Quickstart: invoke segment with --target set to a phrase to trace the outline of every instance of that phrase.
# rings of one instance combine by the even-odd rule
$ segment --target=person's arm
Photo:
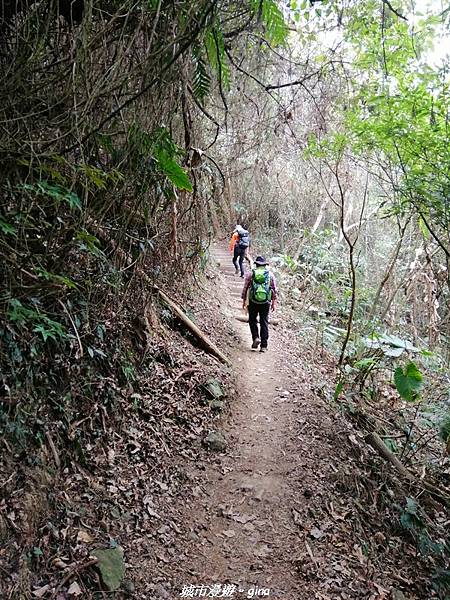
[[[270,278],[270,287],[272,291],[272,295],[271,306],[272,311],[275,311],[277,304],[278,294],[278,290],[276,281],[275,277],[272,272]]]
[[[250,285],[251,279],[251,273],[247,273],[245,277],[244,286],[241,294],[242,304],[242,308],[245,309],[248,289]]]
[[[238,235],[236,232],[234,232],[231,237],[229,246],[231,254],[232,252],[233,254],[235,245]]]

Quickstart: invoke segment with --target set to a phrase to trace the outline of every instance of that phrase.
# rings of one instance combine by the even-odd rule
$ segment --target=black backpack
[[[238,231],[239,235],[239,248],[245,249],[245,248],[249,247],[250,243],[250,239],[249,232],[243,229],[242,229]]]

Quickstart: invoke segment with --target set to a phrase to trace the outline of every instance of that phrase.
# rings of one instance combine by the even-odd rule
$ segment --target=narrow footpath
[[[208,597],[241,599],[266,597],[287,600],[431,600],[417,591],[414,565],[405,554],[402,538],[393,529],[391,513],[385,509],[379,491],[385,484],[373,469],[363,434],[346,418],[332,398],[335,384],[334,362],[316,338],[301,338],[296,327],[275,313],[279,324],[270,326],[269,349],[267,353],[252,350],[248,324],[239,320],[243,280],[235,275],[229,254],[222,246],[214,251],[220,272],[216,290],[224,300],[219,304],[235,338],[234,348],[226,350],[233,362],[235,392],[228,399],[228,408],[217,424],[217,430],[225,436],[228,444],[224,452],[200,456],[195,464],[190,463],[191,502],[178,513],[184,528],[178,540],[177,559],[172,565],[170,583],[173,595],[163,594],[165,599]]]
[[[204,487],[199,493],[198,506],[190,506],[189,511],[192,521],[189,547],[186,551],[186,573],[179,585],[181,591],[185,585],[208,586],[207,596],[214,589],[235,598],[258,597],[282,598],[288,600],[304,597],[301,592],[302,584],[294,560],[298,556],[299,530],[294,520],[299,502],[298,476],[302,469],[301,453],[297,436],[298,416],[293,410],[304,402],[301,391],[304,376],[298,369],[298,365],[286,363],[283,336],[276,326],[270,326],[269,352],[261,353],[250,348],[251,339],[248,324],[237,320],[236,315],[242,314],[240,298],[244,280],[236,275],[228,253],[219,247],[215,253],[225,285],[230,292],[228,305],[225,309],[236,330],[237,341],[231,355],[237,376],[235,397],[230,398],[228,422],[223,424],[229,447],[212,468],[207,468]]]

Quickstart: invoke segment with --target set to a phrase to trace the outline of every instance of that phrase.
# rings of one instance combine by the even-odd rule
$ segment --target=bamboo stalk
[[[405,467],[401,461],[391,452],[376,432],[371,432],[366,437],[366,442],[372,446],[382,457],[395,467],[399,474],[400,474],[411,482],[413,482],[427,490],[430,494],[448,508],[450,507],[450,497],[448,494],[447,490],[442,489],[426,481],[421,480]]]
[[[224,363],[230,366],[233,364],[231,362],[219,349],[186,315],[176,303],[172,300],[160,289],[154,284],[154,288],[166,305],[170,307],[176,315],[183,323],[202,343],[208,351]]]

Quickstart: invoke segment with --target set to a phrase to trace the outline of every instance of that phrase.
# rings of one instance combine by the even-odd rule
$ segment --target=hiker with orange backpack
[[[260,352],[267,352],[269,333],[269,310],[275,311],[278,293],[275,276],[268,268],[268,263],[263,256],[258,256],[254,262],[254,268],[246,276],[242,293],[243,309],[248,308],[249,321],[249,325],[252,337],[252,342],[251,349],[257,349],[260,345]],[[259,330],[257,321],[259,315]]]
[[[237,225],[233,232],[230,242],[230,250],[233,254],[233,262],[236,276],[240,272],[240,277],[244,279],[245,273],[243,263],[244,259],[248,261],[251,264],[248,254],[250,243],[250,236],[248,231],[245,226]],[[238,258],[239,260],[239,270],[238,267]]]

